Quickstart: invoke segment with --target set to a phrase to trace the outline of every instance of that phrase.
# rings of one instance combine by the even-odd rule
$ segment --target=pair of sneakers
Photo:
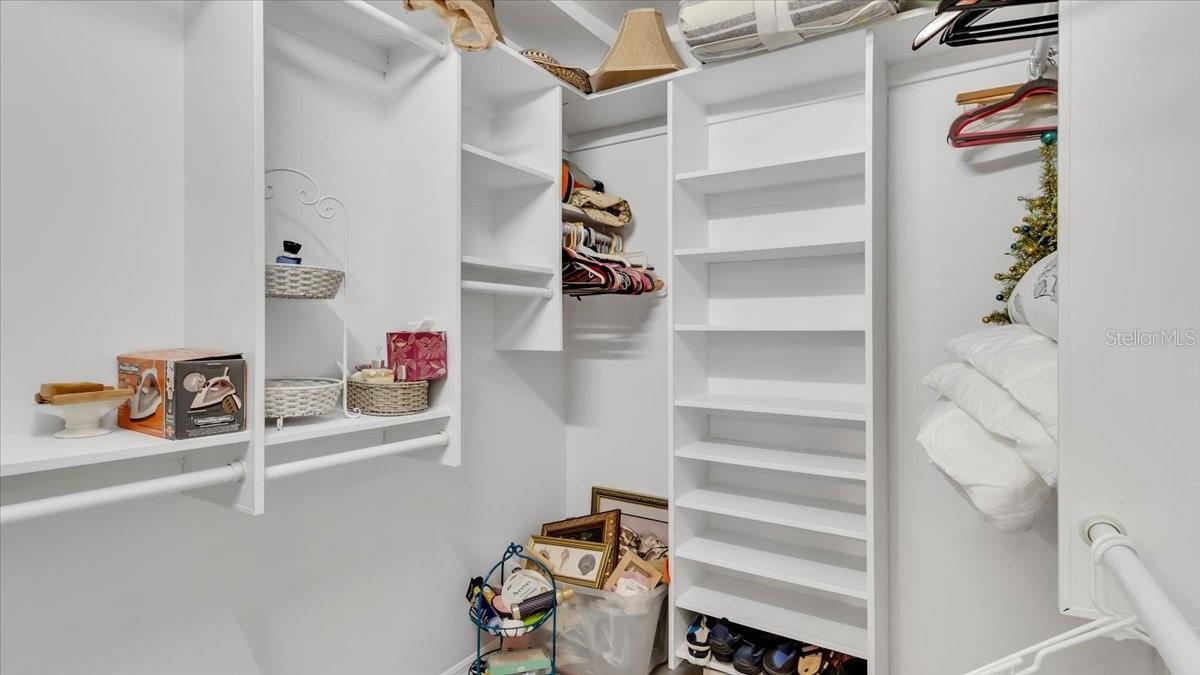
[[[716,619],[702,615],[697,617],[687,632],[686,639],[691,660],[700,665],[706,665],[712,657],[722,663],[731,663],[737,672],[747,675],[759,675],[762,671],[762,665],[767,643],[766,635],[731,622],[726,619]]]

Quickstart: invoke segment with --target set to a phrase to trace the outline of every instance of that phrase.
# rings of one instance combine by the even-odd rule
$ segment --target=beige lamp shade
[[[600,66],[591,77],[593,88],[597,92],[683,69],[685,65],[670,40],[661,14],[657,9],[631,9],[624,16],[616,39]]]

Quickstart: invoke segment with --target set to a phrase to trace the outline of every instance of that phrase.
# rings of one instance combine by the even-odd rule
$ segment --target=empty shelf
[[[506,262],[474,256],[462,256],[461,261],[463,267],[492,272],[503,272],[515,274],[522,274],[552,276],[556,271],[549,267]]]
[[[464,180],[470,185],[476,185],[494,189],[512,189],[516,188],[545,186],[555,182],[555,178],[548,173],[505,158],[477,147],[464,143],[462,147],[462,160]]]
[[[863,558],[813,548],[796,546],[724,532],[716,532],[709,536],[699,536],[688,540],[675,551],[676,557],[735,572],[747,574],[806,588],[862,599],[868,598],[868,581]]]
[[[462,291],[473,293],[551,299],[554,294],[552,290],[545,287],[475,281],[461,281]]]
[[[863,174],[865,169],[865,152],[860,149],[817,154],[788,161],[735,168],[721,168],[676,174],[675,179],[680,186],[705,194],[716,194]]]
[[[677,499],[676,507],[709,513],[747,519],[792,528],[835,535],[860,540],[867,540],[866,516],[859,510],[847,510],[853,506],[818,500],[803,500],[799,497],[762,493],[749,494],[733,488],[719,487],[694,489]]]
[[[734,622],[782,636],[832,649],[863,658],[867,655],[867,629],[846,620],[850,613],[831,609],[829,618],[817,613],[816,608],[827,608],[823,603],[803,603],[788,603],[787,608],[774,603],[786,600],[773,598],[762,592],[747,594],[733,594],[697,585],[685,590],[676,600],[676,606],[687,610],[712,616],[725,617]]]
[[[859,254],[865,251],[865,241],[859,240],[768,246],[745,247],[739,246],[722,246],[679,249],[674,252],[676,256],[686,261],[691,260],[710,263],[778,260],[784,259]]]
[[[844,324],[814,324],[809,325],[783,324],[677,324],[674,329],[678,332],[861,332],[866,329],[860,324],[856,325]]]
[[[738,412],[857,421],[865,421],[865,406],[863,402],[853,401],[805,399],[801,398],[735,394],[708,393],[675,399],[676,407],[693,408],[717,411]]]
[[[800,451],[783,450],[718,442],[698,442],[683,447],[675,451],[676,457],[739,466],[860,481],[866,481],[866,462],[862,459],[829,455],[816,454]]]
[[[246,431],[189,439],[169,440],[125,429],[118,429],[107,435],[81,439],[61,439],[50,436],[5,435],[0,443],[0,478],[9,476],[174,453],[248,442],[251,438],[251,431]]]
[[[350,418],[338,413],[320,417],[300,418],[286,420],[283,429],[278,429],[269,421],[265,434],[265,445],[270,446],[373,430],[385,430],[390,428],[435,420],[444,420],[450,417],[449,410],[436,408],[409,415],[391,416],[370,416],[366,415]]]

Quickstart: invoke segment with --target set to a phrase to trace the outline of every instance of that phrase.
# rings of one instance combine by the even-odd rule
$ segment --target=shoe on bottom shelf
[[[711,649],[709,642],[709,637],[714,620],[704,615],[699,615],[688,629],[686,638],[688,653],[692,662],[698,665],[705,665],[710,661]]]
[[[730,663],[733,659],[735,653],[741,645],[745,635],[744,629],[726,619],[719,619],[708,635],[712,655],[718,661],[724,663]]]
[[[742,675],[760,675],[762,671],[763,659],[768,638],[764,635],[748,634],[733,656],[733,665],[735,670]]]
[[[796,675],[800,658],[800,644],[793,640],[784,640],[777,643],[763,655],[763,670],[769,675]]]
[[[815,645],[805,644],[800,645],[800,655],[797,670],[798,675],[827,675],[830,671],[830,664],[827,651]]]

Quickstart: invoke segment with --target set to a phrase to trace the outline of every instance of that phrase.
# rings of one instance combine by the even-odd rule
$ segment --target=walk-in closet
[[[0,670],[7,675],[511,675],[989,675],[1068,674],[1197,675],[1200,653],[1200,0],[4,0],[0,13]]]

